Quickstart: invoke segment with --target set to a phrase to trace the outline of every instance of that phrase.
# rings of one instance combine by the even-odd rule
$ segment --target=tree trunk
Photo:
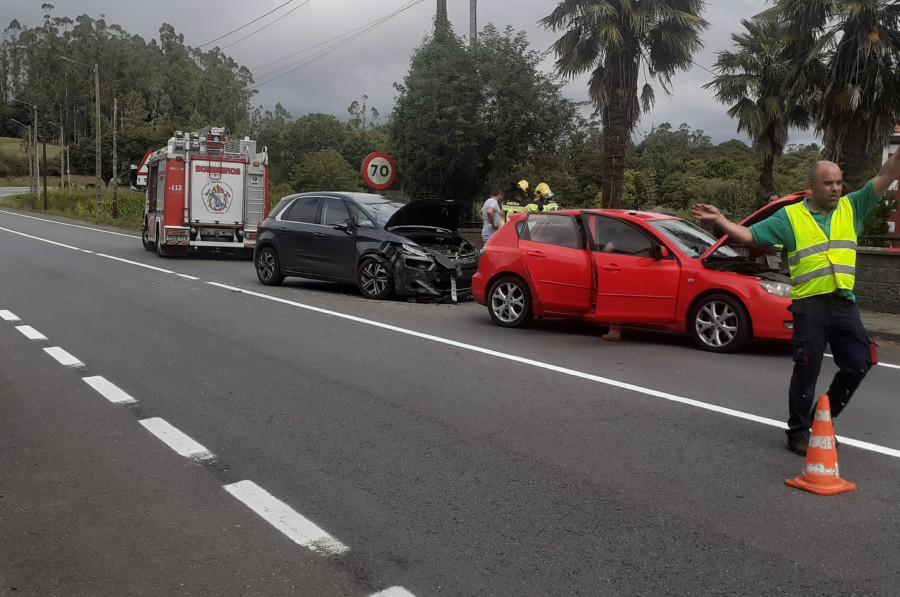
[[[604,172],[602,194],[603,207],[609,209],[619,209],[621,205],[622,186],[624,181],[625,161],[628,138],[628,128],[625,103],[622,98],[623,90],[618,89],[613,92],[610,103],[604,113]]]
[[[764,156],[763,166],[759,178],[759,183],[757,191],[757,203],[758,207],[762,207],[767,203],[768,197],[771,193],[778,192],[774,187],[774,181],[773,172],[775,159],[773,154],[769,153]]]
[[[865,182],[864,177],[868,162],[868,133],[865,125],[860,118],[855,118],[848,124],[842,145],[835,153],[840,156],[837,161],[843,172],[844,186],[844,194],[861,189]]]

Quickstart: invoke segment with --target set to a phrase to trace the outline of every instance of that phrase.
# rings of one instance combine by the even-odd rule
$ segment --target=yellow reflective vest
[[[826,236],[814,219],[803,201],[784,207],[795,235],[796,249],[788,254],[788,260],[793,286],[791,293],[792,299],[831,293],[838,289],[852,290],[854,286],[857,239],[853,209],[848,197],[843,196],[831,215],[830,238]]]

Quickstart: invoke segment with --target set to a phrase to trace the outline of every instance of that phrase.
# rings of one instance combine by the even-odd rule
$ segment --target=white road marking
[[[887,363],[879,362],[876,366],[881,366],[889,368],[898,369],[900,369],[900,365],[889,364]],[[830,358],[834,358],[832,354],[827,353],[823,353],[823,356]]]
[[[349,548],[304,517],[298,513],[285,503],[270,494],[252,481],[245,480],[223,487],[227,491],[296,543],[313,551],[331,555],[340,555],[347,552]]]
[[[104,397],[111,402],[119,404],[137,402],[137,400],[107,380],[101,376],[83,377],[84,381]]]
[[[20,318],[11,312],[7,310],[0,310],[0,318],[6,321],[11,322],[20,321]]]
[[[549,370],[569,376],[583,379],[706,410],[783,429],[786,427],[784,422],[660,391],[542,362],[520,357],[497,351],[383,323],[300,303],[215,282],[205,282],[210,285],[311,311],[431,341],[541,369]],[[900,458],[900,450],[890,448],[856,440],[840,438],[843,443],[879,453]]]
[[[198,460],[210,459],[215,456],[202,445],[197,442],[161,418],[151,418],[139,421],[145,428],[166,444],[180,455],[186,457]]]
[[[65,366],[76,368],[84,367],[86,365],[75,357],[60,347],[43,348],[47,353],[55,359],[61,364]]]
[[[599,383],[734,417],[783,429],[785,426],[783,422],[663,392],[533,360],[515,357],[498,351],[492,350],[359,317],[317,307],[216,282],[205,283],[233,292],[237,292],[315,312],[443,344],[486,355]],[[900,459],[900,450],[847,438],[839,437],[843,443]],[[97,253],[97,255],[125,263],[165,273],[180,275],[172,271],[125,259]],[[0,227],[0,229],[40,241],[66,248],[75,248],[63,244],[10,230]],[[879,362],[881,366],[898,369],[900,366]],[[42,336],[32,339],[47,339]],[[98,230],[93,228],[83,227],[89,230]]]
[[[137,266],[167,274],[175,274],[176,272],[166,269],[122,258],[105,254],[99,253],[94,253],[98,256],[117,261],[128,264]]]
[[[32,327],[28,325],[20,325],[15,327],[19,331],[29,339],[32,340],[47,340],[47,337]]]
[[[19,213],[2,210],[0,210],[0,213],[3,213],[29,219],[32,219],[63,226],[78,228],[108,234],[133,238],[138,238],[136,235],[111,231],[101,229],[87,226],[73,224],[49,219],[26,215]]]
[[[415,595],[402,587],[392,587],[390,588],[371,595],[370,597],[415,597]]]
[[[27,234],[20,232],[1,227],[0,226],[0,230],[1,230],[24,237],[29,238],[64,248],[77,251],[81,251],[82,249],[72,246]]]

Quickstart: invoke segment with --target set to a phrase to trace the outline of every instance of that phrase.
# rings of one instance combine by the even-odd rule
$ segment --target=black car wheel
[[[255,261],[255,267],[258,278],[261,283],[265,285],[280,285],[285,278],[280,269],[280,263],[277,254],[273,248],[269,247],[264,247],[258,251]]]
[[[526,283],[521,278],[514,276],[506,276],[497,280],[491,287],[488,294],[488,307],[491,318],[499,325],[505,327],[517,327],[527,324],[533,316],[530,291]]]
[[[149,235],[149,231],[145,223],[142,229],[142,235],[141,235],[143,247],[148,251],[155,251],[156,247],[155,243],[150,240]]]
[[[746,310],[740,302],[730,296],[722,294],[715,294],[702,298],[693,309],[689,322],[690,331],[699,347],[707,351],[723,353],[735,352],[743,347],[750,337],[750,322]]]
[[[370,299],[381,300],[389,298],[393,292],[392,277],[387,265],[383,259],[375,257],[367,257],[361,263],[358,269],[356,279],[358,287],[363,296]]]

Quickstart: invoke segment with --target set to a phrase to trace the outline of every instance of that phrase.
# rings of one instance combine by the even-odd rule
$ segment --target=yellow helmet
[[[552,198],[554,195],[550,188],[547,184],[542,182],[535,188],[535,196],[542,198]]]
[[[524,180],[520,180],[517,184],[517,187],[521,189],[523,191],[527,192],[529,188],[529,184],[528,181],[523,179]]]

